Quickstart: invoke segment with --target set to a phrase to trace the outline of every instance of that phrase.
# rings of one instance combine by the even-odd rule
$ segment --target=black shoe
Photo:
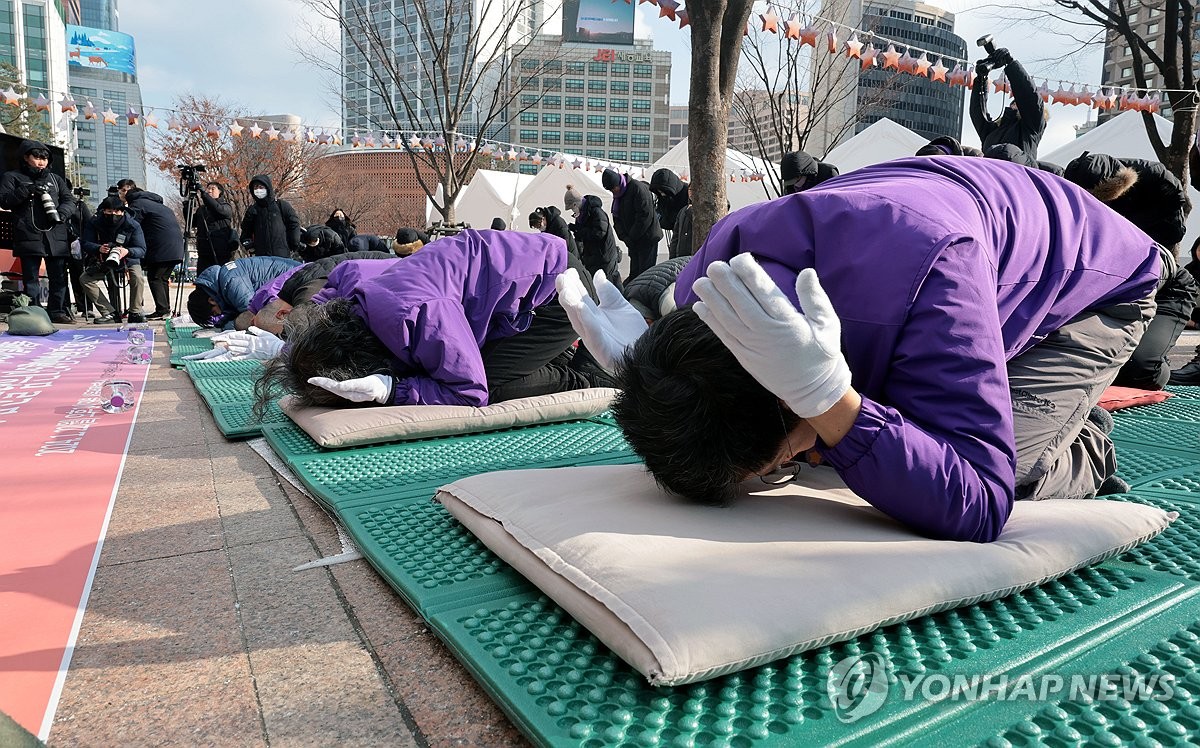
[[[95,317],[92,321],[93,324],[114,324],[120,321],[110,314],[107,314]]]
[[[50,315],[51,322],[57,324],[76,324],[76,320],[72,315],[63,313],[59,313]]]
[[[1106,410],[1098,406],[1093,406],[1087,416],[1087,420],[1091,422],[1105,434],[1111,434],[1114,428],[1114,420],[1110,413]]]
[[[127,318],[127,323],[143,323],[146,321],[146,317],[141,314],[130,313]]]
[[[1104,482],[1097,491],[1097,496],[1101,496],[1127,493],[1131,491],[1131,486],[1123,479],[1115,475],[1110,475]]]
[[[1172,385],[1195,386],[1200,385],[1200,356],[1187,364],[1171,373],[1168,384]]]
[[[157,311],[145,316],[145,320],[160,320],[165,318],[170,312],[159,312]]]

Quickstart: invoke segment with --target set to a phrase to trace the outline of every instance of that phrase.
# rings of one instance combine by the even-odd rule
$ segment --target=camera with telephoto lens
[[[205,165],[199,164],[192,165],[186,164],[180,164],[176,166],[180,171],[179,187],[181,196],[187,197],[192,194],[198,193],[201,189],[199,174],[204,173],[206,169]]]
[[[48,184],[44,183],[34,184],[34,191],[39,197],[44,212],[51,221],[56,224],[61,222],[54,198],[51,193],[52,187]]]
[[[104,259],[104,263],[111,268],[115,268],[119,266],[122,258],[119,249],[122,244],[127,240],[127,236],[123,233],[118,233],[114,239],[114,243],[116,247],[110,249]]]

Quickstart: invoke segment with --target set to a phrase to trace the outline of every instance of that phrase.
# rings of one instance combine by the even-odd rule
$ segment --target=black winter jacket
[[[537,209],[544,217],[546,226],[543,232],[562,238],[567,244],[568,252],[577,257],[581,256],[577,242],[560,210],[555,205]]]
[[[256,183],[267,188],[267,197],[261,200],[256,199],[246,212],[241,223],[241,241],[251,243],[255,256],[288,257],[299,252],[301,226],[298,216],[288,202],[277,199],[270,178],[265,175],[257,175],[250,180],[251,193]]]
[[[232,205],[223,197],[215,199],[202,190],[200,194],[202,203],[194,219],[198,260],[198,266],[201,270],[213,264],[222,264],[229,261],[237,244],[237,237],[232,225],[233,211]]]
[[[318,239],[317,245],[311,246],[302,242],[300,249],[301,259],[305,262],[311,262],[335,255],[345,254],[346,248],[341,236],[334,230],[325,226],[314,226],[308,228],[305,233],[310,241],[314,236]]]
[[[679,274],[692,258],[688,256],[681,256],[664,261],[655,265],[627,282],[624,287],[625,295],[632,305],[642,313],[644,318],[651,320],[659,320],[666,305],[669,310],[674,308],[674,299],[666,296],[673,292],[673,288]]]
[[[114,247],[119,245],[127,249],[129,253],[123,261],[126,266],[139,265],[146,254],[147,249],[143,229],[129,213],[123,216],[121,222],[115,224],[108,221],[108,217],[102,214],[98,214],[85,224],[81,240],[81,249],[85,264],[89,266],[97,265],[104,260],[100,255],[102,245],[107,244]]]
[[[390,255],[395,257],[387,240],[377,235],[371,234],[357,234],[348,243],[347,248],[352,252],[378,252]]]
[[[76,214],[76,202],[72,194],[71,185],[67,180],[47,169],[35,172],[23,160],[25,155],[32,151],[47,147],[35,141],[25,140],[19,148],[22,167],[4,173],[0,178],[0,208],[14,212],[13,252],[16,257],[69,257],[71,253],[68,223]],[[54,224],[44,211],[38,190],[33,189],[35,185],[46,187],[56,206],[60,221]]]
[[[663,168],[654,172],[651,179],[650,188],[656,199],[656,203],[660,221],[660,226],[674,230],[680,213],[690,204],[689,189],[675,173],[669,169]]]
[[[600,198],[594,195],[585,195],[581,204],[579,216],[570,228],[578,241],[581,261],[591,275],[601,269],[611,276],[616,273],[620,257],[612,229]]]
[[[1065,174],[1066,178],[1083,187],[1146,233],[1155,241],[1167,249],[1174,249],[1186,233],[1186,219],[1190,208],[1186,191],[1181,182],[1160,163],[1142,159],[1117,158],[1103,154],[1085,154],[1069,164]]]
[[[342,240],[343,245],[348,246],[350,241],[357,235],[356,228],[352,223],[344,219],[339,221],[331,216],[324,225],[337,233]]]
[[[977,76],[972,89],[970,103],[970,114],[972,122],[981,140],[983,151],[998,143],[1010,143],[1036,161],[1038,147],[1046,127],[1045,106],[1030,78],[1019,62],[1014,61],[1005,66],[1005,74],[1009,82],[1016,108],[1006,107],[1000,118],[993,120],[987,111],[989,77],[984,75]]]
[[[626,176],[624,193],[618,198],[614,197],[613,227],[617,236],[627,247],[642,246],[658,243],[662,237],[662,231],[658,219],[653,197],[647,184]]]
[[[157,264],[171,264],[183,261],[185,256],[183,233],[173,211],[165,206],[163,198],[155,193],[135,189],[129,191],[126,196],[128,210],[140,225],[145,236],[147,251],[143,262],[148,265]]]

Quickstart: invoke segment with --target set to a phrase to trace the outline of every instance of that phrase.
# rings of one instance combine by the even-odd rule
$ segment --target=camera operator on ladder
[[[98,325],[119,322],[119,313],[101,291],[101,286],[112,272],[128,272],[130,281],[130,309],[140,309],[146,283],[140,263],[146,252],[146,245],[142,229],[136,220],[126,214],[126,205],[119,196],[111,195],[101,202],[96,216],[85,226],[81,243],[85,262],[88,266],[84,274],[84,291],[89,301],[99,310],[101,315],[92,321]]]
[[[1047,110],[1032,81],[1020,63],[1014,60],[1007,49],[994,47],[992,38],[989,34],[976,42],[990,54],[976,63],[976,76],[972,89],[969,108],[971,120],[982,143],[981,148],[985,151],[995,144],[1010,144],[1018,148],[1033,160],[1037,160],[1037,151],[1047,123]],[[1002,67],[1009,83],[1012,97],[1011,102],[998,119],[993,120],[987,111],[989,76],[991,70]]]
[[[75,215],[76,207],[70,182],[49,170],[50,151],[48,146],[37,141],[25,140],[18,149],[23,162],[20,168],[5,172],[0,178],[0,208],[14,212],[14,255],[21,260],[23,280],[26,292],[35,304],[40,305],[41,293],[39,274],[41,263],[45,261],[49,287],[47,311],[53,323],[72,324],[76,321],[67,306],[68,277],[67,268],[71,253],[67,222]]]

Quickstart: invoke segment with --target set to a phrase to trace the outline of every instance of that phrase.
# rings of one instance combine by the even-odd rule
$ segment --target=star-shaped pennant
[[[853,34],[845,43],[845,52],[848,59],[861,59],[862,56],[863,44],[858,38],[857,34]]]
[[[188,128],[189,133],[199,133],[204,132],[206,128],[204,123],[199,118],[189,121]]]
[[[898,69],[899,71],[911,74],[915,72],[915,68],[914,65],[916,61],[906,50],[901,56],[898,62]]]
[[[249,128],[250,136],[254,139],[260,139],[263,130],[256,122]]]
[[[3,102],[7,105],[15,106],[19,104],[23,97],[15,91],[15,90],[11,85],[6,89],[0,93],[0,97],[3,97]]]
[[[679,28],[682,29],[690,25],[690,15],[686,9],[680,9],[677,13]]]
[[[912,64],[914,74],[924,77],[927,77],[931,62],[923,51],[919,58],[916,58]]]
[[[575,158],[571,163],[572,168],[578,170],[582,167],[583,163],[579,158]]]
[[[895,50],[894,45],[889,45],[886,51],[884,51],[882,55],[883,59],[883,69],[894,69],[899,70],[899,62],[901,58],[901,54]]]
[[[772,9],[768,9],[765,14],[760,14],[763,32],[778,33],[778,17]]]
[[[333,138],[332,134],[326,131],[322,131],[317,137],[317,143],[321,145],[328,145],[332,142]]]
[[[800,41],[802,46],[807,44],[815,48],[818,42],[818,38],[820,33],[818,29],[812,26],[806,26],[800,30]]]
[[[155,115],[148,113],[143,116],[143,126],[146,128],[151,128],[158,129],[158,120]]]
[[[109,108],[102,112],[103,124],[109,124],[116,125],[118,115]]]
[[[961,64],[956,64],[955,68],[950,73],[948,77],[948,84],[951,86],[960,86],[965,85],[965,70]]]
[[[240,138],[244,129],[246,129],[235,119],[229,126],[229,132],[230,136]]]
[[[64,94],[62,98],[59,101],[60,109],[64,112],[77,112],[77,105],[75,100],[68,94]]]
[[[96,120],[98,115],[96,108],[89,99],[85,105],[83,111],[86,120]]]
[[[800,40],[801,36],[801,23],[798,15],[793,15],[785,24],[785,36],[790,40]]]
[[[831,28],[826,34],[827,50],[829,54],[837,54],[839,45],[835,29]]]
[[[265,132],[269,141],[274,141],[278,140],[280,135],[280,131],[276,129],[273,123],[270,123],[270,127]]]
[[[294,142],[297,138],[297,134],[292,128],[288,127],[281,134],[281,139],[286,142]]]
[[[222,134],[222,129],[216,121],[211,121],[205,127],[205,133],[207,137],[213,140],[216,140],[220,138]]]
[[[180,131],[184,129],[182,123],[177,119],[173,116],[168,117],[167,127],[168,131]]]
[[[868,44],[861,54],[861,70],[867,70],[877,65],[878,58],[880,53],[872,44]]]
[[[43,94],[39,94],[39,96],[34,100],[35,110],[40,112],[42,111],[49,112],[51,107],[51,101]]]
[[[941,58],[939,58],[936,64],[929,68],[929,76],[932,81],[938,81],[947,82],[947,75],[949,68],[945,66]]]
[[[380,145],[384,148],[389,148],[394,146],[401,148],[402,144],[398,138],[395,142],[389,135],[383,133]]]
[[[135,110],[131,107],[127,107],[125,117],[129,126],[133,126],[137,125],[141,117],[140,113]]]
[[[679,6],[678,2],[675,0],[659,0],[659,18],[667,18],[672,21],[676,21],[677,19],[676,12]]]

